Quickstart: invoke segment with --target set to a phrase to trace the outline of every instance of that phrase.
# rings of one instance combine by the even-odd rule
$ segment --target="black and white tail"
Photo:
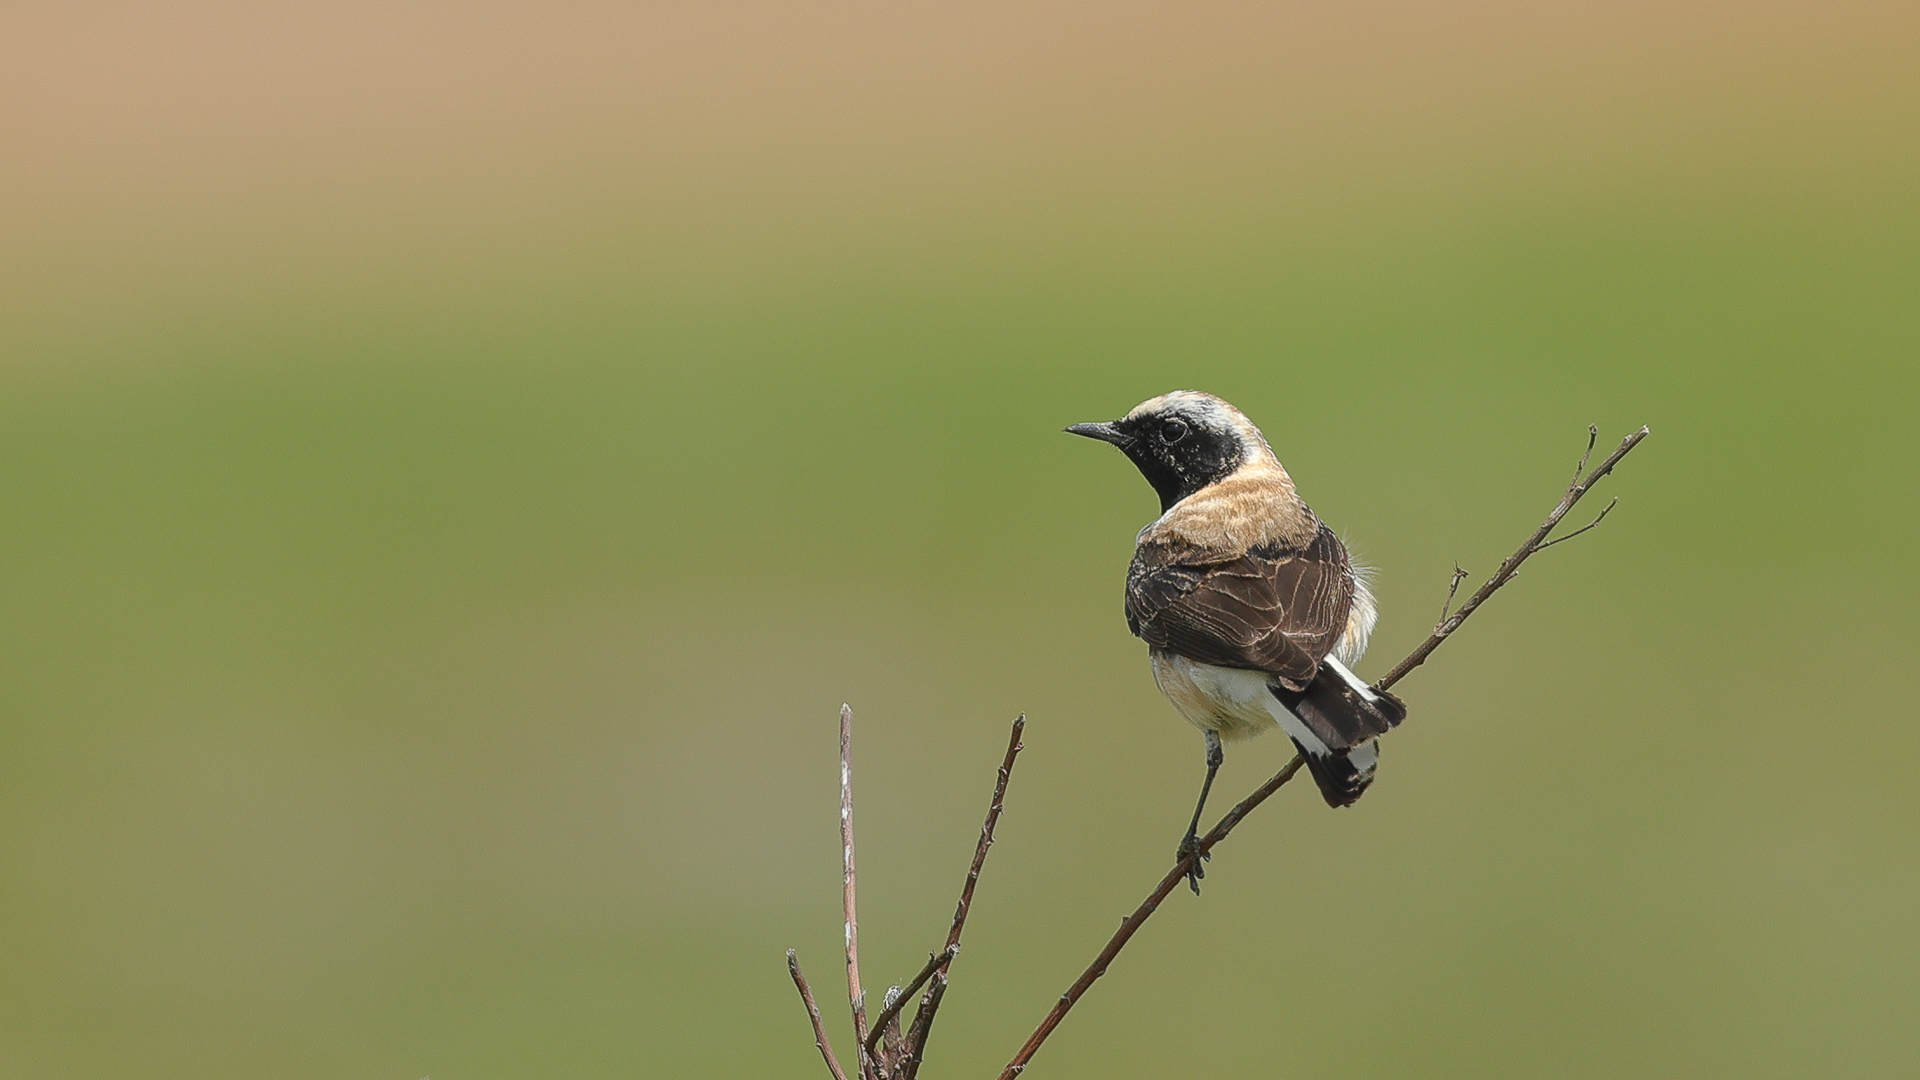
[[[1407,708],[1394,694],[1374,690],[1332,656],[1325,657],[1315,678],[1302,690],[1292,690],[1275,681],[1268,687],[1284,709],[1274,713],[1302,754],[1328,806],[1347,806],[1356,801],[1372,781],[1378,760],[1377,737],[1404,721]]]

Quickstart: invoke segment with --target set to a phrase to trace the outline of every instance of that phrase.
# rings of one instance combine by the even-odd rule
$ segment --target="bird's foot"
[[[1190,831],[1182,840],[1176,852],[1176,860],[1185,860],[1191,858],[1186,876],[1187,883],[1197,897],[1200,893],[1199,881],[1205,876],[1204,862],[1210,859],[1210,853],[1199,850],[1199,839],[1196,834]]]

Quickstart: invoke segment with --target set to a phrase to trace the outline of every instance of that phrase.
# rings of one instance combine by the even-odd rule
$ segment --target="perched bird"
[[[1258,428],[1234,406],[1209,394],[1184,389],[1152,398],[1116,421],[1074,424],[1065,431],[1114,444],[1134,463],[1159,496],[1162,514],[1139,532],[1127,578],[1125,608],[1130,631],[1147,642],[1153,677],[1176,711],[1205,735],[1207,776],[1179,854],[1192,851],[1208,792],[1223,758],[1222,741],[1246,740],[1278,725],[1301,751],[1327,804],[1337,808],[1354,803],[1372,781],[1378,758],[1377,739],[1407,715],[1400,699],[1371,687],[1352,673],[1377,618],[1364,572],[1353,564],[1339,538],[1313,514]],[[1196,893],[1203,872],[1195,859],[1188,881]]]

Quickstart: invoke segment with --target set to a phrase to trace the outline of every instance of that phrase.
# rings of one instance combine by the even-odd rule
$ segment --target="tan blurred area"
[[[717,275],[773,258],[905,244],[1044,243],[1038,236],[1239,232],[1254,224],[1319,230],[1430,227],[1434,213],[1497,199],[1769,198],[1806,185],[1893,188],[1913,168],[1911,144],[1876,136],[1914,126],[1913,12],[1904,5],[1381,3],[1346,5],[985,4],[959,9],[881,4],[722,3],[699,5],[19,5],[0,44],[0,122],[9,148],[0,193],[16,298],[75,317],[86,303],[258,303],[261,291],[352,288],[366,304],[394,290],[514,289],[613,260],[665,273],[666,259]]]

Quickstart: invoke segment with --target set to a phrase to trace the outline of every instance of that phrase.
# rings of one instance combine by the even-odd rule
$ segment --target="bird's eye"
[[[1188,425],[1178,420],[1170,420],[1160,428],[1160,437],[1164,443],[1171,445],[1182,441],[1188,434]]]

